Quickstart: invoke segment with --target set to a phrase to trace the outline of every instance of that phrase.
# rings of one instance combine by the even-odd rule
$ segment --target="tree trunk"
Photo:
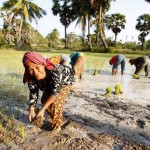
[[[140,42],[142,42],[141,49],[143,52],[144,50],[145,38],[146,37],[142,37],[142,41]]]
[[[99,38],[99,33],[97,31],[96,36],[96,44],[97,48],[99,44],[98,38],[99,40],[98,36]]]
[[[88,48],[90,51],[92,47],[91,40],[90,27],[90,15],[88,15]]]
[[[100,40],[102,43],[104,47],[104,48],[108,48],[108,46],[105,40],[105,37],[103,32],[103,28],[104,24],[103,26],[102,15],[102,4],[100,4],[99,7],[99,36]]]
[[[67,28],[65,24],[65,48],[69,47],[67,45]]]
[[[20,50],[21,46],[21,34],[23,22],[23,17],[21,17],[21,20],[19,29],[19,33],[17,43],[17,49]]]
[[[84,19],[82,21],[82,46],[84,46],[85,42],[85,30],[86,23],[85,19],[86,20],[84,15]]]
[[[82,46],[84,46],[85,40],[85,31],[83,27],[82,28]]]
[[[115,34],[114,44],[116,45],[117,34]]]

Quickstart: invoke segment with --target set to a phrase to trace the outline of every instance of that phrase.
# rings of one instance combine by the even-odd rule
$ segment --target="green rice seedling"
[[[7,130],[6,127],[3,127],[3,134],[5,138],[7,134]]]
[[[35,112],[37,115],[40,110],[40,108],[38,107],[35,108]]]
[[[20,124],[18,128],[18,130],[23,140],[25,139],[25,130],[22,124]]]
[[[20,113],[19,107],[18,106],[17,113],[17,117],[19,120],[20,115],[19,117]]]
[[[0,123],[0,128],[1,130],[3,126],[1,120]]]
[[[93,75],[97,75],[98,70],[96,69],[95,68]]]
[[[94,67],[95,69],[95,71],[100,70],[101,70],[106,60],[106,58],[102,56],[98,55],[100,54],[94,55],[88,54],[87,57],[87,61],[85,66],[85,70],[91,71],[90,72],[90,74],[92,69],[92,72]]]
[[[133,79],[140,79],[140,77],[138,75],[134,74],[132,75]]]
[[[0,115],[2,112],[3,111],[1,105],[0,107]]]
[[[117,84],[115,87],[115,95],[123,94],[122,87],[120,84]]]
[[[11,118],[12,124],[12,130],[14,133],[15,129],[15,118],[13,114]]]
[[[111,94],[112,88],[111,87],[107,87],[106,89],[106,93],[102,96],[111,97],[110,92]]]
[[[9,135],[10,134],[6,135],[5,140],[6,145],[9,147],[10,146],[10,142],[11,140]]]

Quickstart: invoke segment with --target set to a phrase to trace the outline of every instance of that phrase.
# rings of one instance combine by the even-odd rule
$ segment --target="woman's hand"
[[[34,106],[30,106],[28,116],[29,121],[31,122],[33,118],[34,118],[36,114],[35,111],[35,107]]]
[[[40,110],[37,115],[38,116],[39,116],[43,118],[44,118],[44,113],[46,109],[47,109],[49,105],[55,101],[56,97],[52,96],[50,96],[47,100],[46,102]]]
[[[39,116],[43,118],[44,116],[45,109],[43,108],[38,112],[37,116]]]

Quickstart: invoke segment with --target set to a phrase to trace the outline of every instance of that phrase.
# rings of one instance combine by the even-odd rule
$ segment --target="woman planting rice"
[[[67,66],[58,64],[59,65],[55,65],[51,63],[48,59],[46,59],[40,54],[36,52],[28,52],[24,54],[23,60],[23,64],[25,68],[24,78],[23,79],[23,83],[28,83],[28,86],[30,91],[30,95],[29,97],[30,101],[28,119],[29,117],[29,121],[32,121],[36,114],[35,113],[35,109],[38,98],[39,90],[43,91],[43,94],[41,99],[42,107],[39,111],[37,115],[37,117],[39,117],[43,118],[45,110],[47,110],[52,120],[52,123],[50,129],[52,131],[56,130],[60,130],[63,121],[62,114],[66,98],[74,82],[74,76],[73,72],[71,68]]]

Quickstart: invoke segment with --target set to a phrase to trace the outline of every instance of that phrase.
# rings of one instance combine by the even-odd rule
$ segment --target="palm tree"
[[[136,29],[140,31],[141,32],[139,36],[139,38],[142,43],[141,49],[143,50],[145,41],[145,37],[150,33],[150,15],[148,14],[144,14],[140,16],[139,16],[137,20],[138,22],[136,25]]]
[[[72,5],[75,10],[75,12],[77,16],[77,21],[76,25],[80,23],[81,23],[82,29],[82,33],[83,37],[82,44],[83,46],[85,35],[85,28],[87,23],[88,25],[88,46],[89,50],[92,48],[91,39],[90,29],[91,25],[91,17],[94,13],[94,9],[91,6],[91,4],[89,0],[73,0],[73,1]]]
[[[125,18],[125,16],[121,14],[117,13],[116,14],[108,15],[105,17],[105,23],[107,28],[112,30],[112,31],[115,35],[114,45],[116,42],[116,41],[118,33],[120,33],[123,28],[124,30],[126,21]]]
[[[67,37],[67,28],[70,24],[70,23],[76,19],[76,16],[74,10],[73,11],[71,0],[53,0],[54,6],[53,4],[52,11],[54,15],[58,15],[59,13],[60,18],[60,22],[64,25],[65,29],[65,48],[67,48],[67,39],[66,41]]]
[[[98,18],[98,27],[99,25],[98,29],[99,35],[100,40],[105,48],[109,47],[108,46],[105,40],[104,27],[104,18],[106,11],[108,11],[110,7],[110,2],[115,0],[90,0],[93,5],[98,13],[98,17],[95,18]]]
[[[46,36],[46,39],[48,40],[48,44],[50,47],[57,46],[55,45],[60,43],[59,34],[58,30],[56,29],[53,30],[53,31]]]
[[[9,0],[5,2],[4,2],[2,7],[1,10],[5,11],[9,11],[13,12],[14,16],[14,18],[19,15],[20,16],[21,16],[20,26],[19,31],[19,35],[17,43],[18,48],[20,48],[21,44],[21,34],[22,26],[23,22],[29,20],[31,22],[33,20],[35,20],[37,24],[37,19],[39,19],[45,15],[46,15],[46,11],[34,3],[30,2],[32,1],[26,0]],[[13,18],[12,21],[13,23]]]

